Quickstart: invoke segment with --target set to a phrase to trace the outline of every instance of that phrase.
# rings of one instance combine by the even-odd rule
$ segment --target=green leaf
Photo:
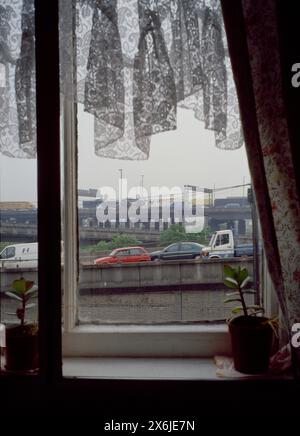
[[[240,288],[244,288],[246,284],[250,281],[250,277],[248,276],[241,282],[240,287]]]
[[[29,301],[30,299],[37,298],[38,296],[38,292],[35,290],[34,292],[29,294],[30,293],[26,293],[25,296],[25,301]]]
[[[240,295],[238,291],[234,292],[226,293],[227,298],[228,297],[235,296],[239,296]]]
[[[5,292],[6,295],[12,298],[16,299],[20,301],[22,301],[22,298],[12,292],[6,291],[8,292]]]
[[[239,282],[242,283],[248,276],[249,278],[249,274],[247,269],[245,268],[241,269],[240,268],[238,275]]]
[[[224,302],[225,303],[233,302],[237,301],[242,302],[242,300],[238,298],[227,298],[229,299],[225,299]]]
[[[13,281],[12,286],[17,293],[20,294],[24,294],[30,290],[34,284],[34,282],[32,281],[25,280],[22,276],[21,278]]]
[[[35,307],[37,305],[34,303],[28,303],[30,304],[26,304],[25,307],[26,309]]]
[[[38,290],[37,286],[33,286],[32,288],[26,291],[26,295],[29,295],[33,293],[38,292]]]
[[[238,286],[238,282],[236,280],[229,277],[228,277],[224,280],[224,284],[228,287],[234,289],[236,289]]]
[[[234,278],[235,276],[235,271],[232,267],[228,265],[224,265],[224,272],[227,278],[228,277]]]
[[[239,306],[235,307],[233,310],[232,308],[232,313],[236,314],[235,313],[243,312],[243,307],[242,306]]]
[[[260,309],[264,311],[264,308],[258,305],[251,305],[247,307],[250,309],[256,309],[254,310]]]

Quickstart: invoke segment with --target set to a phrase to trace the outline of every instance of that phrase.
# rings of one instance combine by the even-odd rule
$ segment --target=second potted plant
[[[243,373],[252,374],[258,374],[266,372],[268,368],[273,336],[273,331],[272,320],[264,316],[261,316],[264,311],[262,307],[255,305],[246,305],[245,295],[252,294],[256,292],[245,288],[251,278],[246,268],[233,268],[228,265],[224,266],[225,279],[224,284],[235,291],[227,295],[228,297],[225,301],[226,303],[239,302],[238,306],[234,307],[232,311],[234,315],[239,315],[229,319],[229,332],[230,332],[235,369]]]
[[[35,306],[35,303],[29,303],[30,300],[37,297],[37,289],[33,281],[29,281],[21,277],[20,279],[16,280],[12,283],[12,290],[6,293],[6,295],[16,300],[20,303],[20,307],[17,308],[15,314],[20,321],[20,323],[9,326],[6,327],[6,369],[10,371],[31,371],[38,368],[38,328],[37,323],[26,323],[25,318],[26,310]]]

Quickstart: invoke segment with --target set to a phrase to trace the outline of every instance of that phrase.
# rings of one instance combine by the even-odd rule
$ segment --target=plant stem
[[[244,315],[247,316],[248,316],[247,308],[245,303],[244,298],[242,291],[242,288],[241,290],[240,285],[238,285],[238,290],[240,297],[243,309]]]
[[[21,326],[24,326],[25,315],[25,311],[26,301],[25,297],[23,295],[22,302],[22,313],[21,322]]]

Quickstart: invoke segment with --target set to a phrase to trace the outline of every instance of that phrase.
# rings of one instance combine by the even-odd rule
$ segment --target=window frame
[[[37,149],[38,218],[38,237],[39,247],[38,270],[39,295],[38,302],[39,324],[39,376],[47,382],[58,380],[62,377],[61,317],[61,222],[60,167],[60,135],[59,60],[59,35],[58,31],[59,13],[58,0],[54,0],[46,3],[41,0],[35,0],[35,45],[36,67],[36,103],[37,125],[36,133]]]
[[[178,419],[196,419],[196,426],[200,426],[207,421],[211,424],[211,418],[227,417],[232,415],[233,405],[235,415],[251,417],[256,416],[272,417],[279,416],[297,416],[300,387],[299,382],[292,380],[207,380],[127,380],[62,378],[61,369],[61,346],[60,342],[61,330],[61,290],[60,283],[61,277],[60,254],[60,232],[58,231],[60,207],[55,196],[50,198],[43,197],[47,190],[41,173],[38,179],[39,205],[43,204],[47,214],[43,217],[39,215],[39,229],[44,231],[43,242],[39,247],[40,252],[39,278],[44,277],[43,283],[45,287],[40,289],[39,315],[40,319],[40,374],[43,378],[17,376],[0,374],[0,381],[2,398],[1,407],[2,418],[9,418],[12,412],[10,399],[21,398],[27,395],[18,416],[29,417],[34,409],[36,416],[43,416],[76,418],[86,426],[91,417],[95,417],[95,423],[100,428],[109,418],[130,416],[141,422],[141,417],[158,421],[171,417]],[[45,169],[50,185],[59,175],[58,171],[60,164],[57,154],[59,150],[58,128],[56,131],[55,141],[47,140],[48,135],[53,133],[53,127],[57,128],[59,121],[59,105],[53,103],[53,91],[58,92],[58,60],[54,50],[58,51],[57,32],[47,26],[48,21],[57,23],[57,0],[46,2],[42,0],[35,0],[37,18],[36,23],[36,40],[40,60],[48,67],[37,72],[37,83],[39,81],[38,108],[47,107],[48,120],[43,116],[44,134],[38,132],[38,162],[40,167]],[[282,2],[280,19],[284,21],[285,40],[290,63],[294,60],[299,50],[297,39],[297,16],[290,7]],[[299,135],[298,116],[299,105],[295,105],[294,122],[295,131]],[[234,14],[241,13],[238,2],[232,10]],[[43,150],[45,144],[54,149],[56,156],[47,150]],[[46,169],[48,164],[56,168],[55,175]],[[56,194],[60,194],[59,183],[55,182]],[[286,81],[289,87],[290,74],[286,70]],[[43,42],[41,36],[44,32],[49,40]],[[41,124],[39,110],[37,116],[37,125]],[[53,215],[49,214],[49,207],[58,207],[53,209]],[[46,270],[46,261],[52,265]],[[39,234],[40,241],[43,235]]]
[[[149,357],[157,356],[172,357],[179,356],[190,357],[194,356],[205,357],[212,357],[218,353],[230,354],[230,340],[226,324],[217,324],[208,326],[202,325],[159,325],[147,326],[141,325],[103,326],[77,325],[77,305],[79,284],[78,279],[78,244],[77,237],[78,231],[77,202],[77,164],[76,157],[77,153],[76,114],[76,105],[69,99],[64,99],[63,108],[63,147],[64,165],[62,169],[64,173],[63,177],[64,181],[63,189],[64,205],[63,227],[64,235],[64,277],[63,281],[64,297],[64,326],[62,334],[62,353],[63,357],[78,356],[93,356],[118,357],[122,356]],[[175,243],[178,247],[177,253],[181,248],[181,243]]]
[[[211,424],[211,418],[227,417],[232,415],[233,405],[235,415],[251,417],[256,416],[273,417],[285,416],[292,417],[297,416],[300,390],[299,382],[294,380],[255,379],[247,380],[162,380],[115,380],[62,378],[61,367],[61,318],[59,317],[61,309],[61,270],[58,252],[61,234],[58,230],[60,206],[54,196],[49,199],[42,195],[48,193],[41,173],[38,179],[39,205],[43,204],[48,213],[43,217],[39,215],[39,229],[45,232],[39,253],[52,265],[47,271],[45,263],[41,258],[39,268],[39,278],[44,277],[43,283],[45,287],[40,289],[39,313],[40,319],[40,376],[35,377],[8,375],[0,374],[2,423],[12,415],[11,399],[26,397],[18,416],[27,417],[34,411],[36,416],[62,417],[75,418],[87,426],[87,418],[95,417],[95,423],[99,428],[108,418],[131,416],[141,423],[141,418],[160,420],[171,417],[182,419],[195,419],[198,427],[207,421]],[[44,116],[44,134],[40,132],[37,139],[39,164],[50,178],[46,183],[51,184],[57,177],[60,164],[56,154],[59,150],[58,130],[56,130],[55,141],[47,140],[48,135],[53,133],[53,127],[57,128],[59,121],[59,104],[53,104],[53,91],[58,92],[58,69],[56,31],[47,26],[48,20],[55,26],[58,20],[57,12],[58,0],[51,1],[35,0],[36,12],[36,42],[40,60],[48,66],[37,73],[38,91],[38,108],[46,107],[48,112],[48,125]],[[299,53],[297,34],[297,17],[290,5],[280,2],[280,19],[284,32],[284,40],[286,49],[285,70],[286,87],[290,90],[290,72],[288,67]],[[299,136],[298,113],[299,104],[295,104],[292,119],[295,134]],[[240,4],[236,2],[233,10],[233,15],[242,13]],[[56,156],[42,148],[46,144],[54,148]],[[51,163],[56,169],[55,176],[52,171],[47,172],[47,165]],[[287,101],[291,103],[297,98],[294,92]],[[59,208],[52,209],[55,219],[49,213],[49,206]],[[55,182],[56,194],[60,192],[59,183]],[[49,40],[43,42],[41,36],[44,32]],[[39,110],[37,116],[37,125],[41,124]]]
[[[209,330],[203,326],[151,326],[148,330],[148,334],[142,326],[107,327],[97,326],[91,330],[90,326],[76,326],[78,273],[77,266],[78,247],[76,238],[77,232],[77,190],[76,175],[77,171],[76,154],[76,135],[74,127],[76,123],[76,106],[69,100],[63,103],[64,121],[63,135],[64,139],[63,161],[64,183],[64,235],[66,240],[64,254],[65,259],[63,284],[64,292],[64,329],[61,333],[61,198],[60,173],[61,169],[60,118],[61,103],[59,97],[58,0],[51,2],[51,7],[43,5],[41,0],[35,0],[36,14],[36,33],[37,95],[36,99],[37,113],[38,196],[39,271],[38,276],[39,283],[40,355],[40,374],[47,378],[58,378],[62,376],[61,367],[62,355],[82,355],[83,337],[87,339],[89,349],[85,352],[90,355],[108,355],[113,356],[128,355],[128,350],[118,350],[118,345],[128,344],[132,356],[146,355],[139,351],[142,339],[144,348],[151,349],[151,355],[165,355],[159,336],[172,345],[169,356],[175,355],[188,356],[212,356],[221,350],[225,352],[230,350],[229,337],[226,326],[211,326]],[[116,348],[107,346],[114,335]],[[45,53],[47,53],[47,62],[45,62]],[[54,212],[49,215],[49,209]]]
[[[217,354],[230,354],[231,348],[227,324],[225,323],[220,327],[219,323],[213,324],[209,326],[197,324],[184,325],[176,324],[170,325],[137,326],[133,325],[111,326],[104,326],[77,325],[77,305],[79,285],[78,249],[77,184],[77,135],[76,131],[77,125],[76,116],[77,110],[74,98],[64,99],[63,105],[63,157],[64,165],[62,169],[65,173],[62,177],[64,181],[63,190],[64,203],[63,230],[65,239],[64,262],[64,326],[62,336],[62,355],[66,357],[71,356],[136,356],[140,357],[153,356],[186,356],[212,357]],[[168,254],[175,254],[181,252],[181,243],[175,243],[170,246],[177,245],[178,250],[168,251],[168,247],[162,252]],[[74,83],[73,77],[74,71],[70,71],[69,83]],[[164,341],[163,345],[161,337]]]

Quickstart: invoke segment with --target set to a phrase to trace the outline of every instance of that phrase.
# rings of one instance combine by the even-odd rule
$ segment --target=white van
[[[28,243],[9,245],[2,250],[0,254],[0,267],[7,268],[36,268],[38,265],[38,243],[37,242],[33,243]]]

